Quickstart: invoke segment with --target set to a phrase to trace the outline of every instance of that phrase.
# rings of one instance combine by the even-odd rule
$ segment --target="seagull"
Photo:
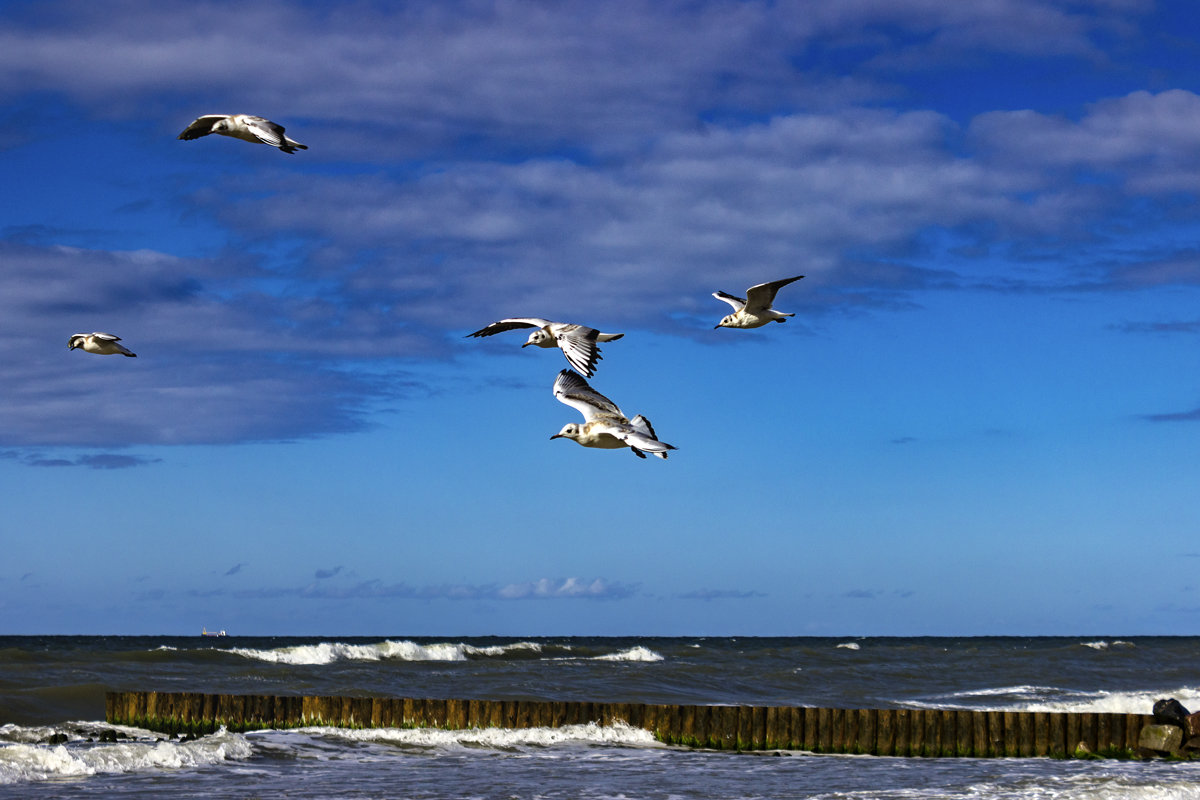
[[[663,459],[668,457],[666,451],[677,449],[672,445],[659,441],[649,421],[641,414],[629,420],[612,401],[597,392],[579,375],[571,370],[564,369],[557,376],[553,388],[555,398],[581,412],[585,420],[583,424],[569,423],[557,434],[550,438],[570,438],[582,446],[607,449],[630,448],[637,457],[644,458],[647,452]]]
[[[747,289],[747,300],[721,291],[714,292],[713,296],[731,305],[735,312],[724,317],[714,329],[722,327],[735,328],[758,328],[772,321],[783,323],[786,317],[792,317],[796,314],[776,311],[771,306],[779,289],[804,277],[804,275],[756,285]]]
[[[562,350],[568,362],[575,370],[591,378],[594,374],[596,362],[602,358],[596,343],[612,341],[622,338],[624,334],[602,333],[595,329],[575,324],[554,322],[538,318],[512,318],[499,321],[468,335],[468,337],[485,337],[498,333],[521,328],[535,328],[521,348],[532,345],[544,348],[558,347]]]
[[[241,114],[233,115],[210,114],[199,117],[188,126],[177,138],[183,140],[191,140],[211,134],[219,134],[237,138],[254,143],[262,143],[277,147],[285,153],[294,153],[297,148],[307,150],[307,146],[291,139],[285,135],[283,127],[262,117]]]
[[[86,352],[104,355],[114,355],[119,354],[129,357],[136,357],[136,354],[119,344],[120,338],[111,334],[100,332],[94,332],[90,334],[76,333],[69,338],[69,350],[82,349]]]

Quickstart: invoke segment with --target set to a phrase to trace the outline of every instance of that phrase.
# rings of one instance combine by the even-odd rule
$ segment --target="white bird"
[[[714,297],[730,304],[735,312],[724,317],[714,328],[726,327],[731,328],[758,328],[772,321],[783,323],[786,317],[792,317],[796,314],[776,311],[771,306],[779,289],[804,277],[804,275],[756,285],[749,288],[745,299],[719,291],[713,293]]]
[[[119,354],[129,357],[136,357],[136,354],[119,344],[120,338],[111,334],[100,332],[94,332],[90,334],[76,333],[69,338],[69,350],[82,349],[86,352],[105,355],[114,355]]]
[[[211,134],[218,134],[237,138],[254,143],[263,143],[277,148],[286,153],[294,153],[296,149],[308,149],[306,145],[297,142],[286,136],[283,127],[265,118],[245,114],[227,115],[212,114],[199,117],[188,126],[177,138],[183,140],[192,140]]]
[[[543,348],[560,347],[569,364],[577,371],[589,377],[594,375],[596,361],[603,359],[596,343],[612,341],[622,338],[624,334],[602,333],[595,329],[575,324],[554,322],[538,318],[511,318],[499,321],[468,335],[468,337],[485,337],[498,333],[521,328],[536,328],[529,336],[522,348],[533,345]]]
[[[581,412],[585,420],[583,424],[569,423],[550,439],[569,438],[586,447],[613,449],[628,447],[641,459],[647,452],[663,459],[667,459],[667,451],[677,449],[672,445],[659,441],[648,419],[641,415],[628,419],[612,401],[597,392],[578,374],[570,370],[561,370],[552,388],[555,398]]]

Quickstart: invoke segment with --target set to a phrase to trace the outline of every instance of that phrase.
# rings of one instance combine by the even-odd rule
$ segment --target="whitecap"
[[[470,656],[500,656],[517,651],[541,652],[541,645],[534,642],[517,642],[512,644],[483,647],[476,647],[463,643],[437,643],[424,645],[408,640],[395,641],[386,640],[375,644],[352,644],[337,642],[325,642],[309,645],[299,645],[274,649],[231,648],[229,652],[256,660],[293,665],[325,665],[343,661],[366,661],[370,662],[386,660],[454,662],[466,661]]]
[[[0,745],[0,785],[51,780],[60,778],[186,768],[248,758],[252,749],[245,737],[221,729],[218,733],[191,741],[136,741],[81,745],[77,743],[53,745],[23,744]]]
[[[1102,690],[1085,691],[1038,685],[1018,685],[968,690],[932,696],[927,700],[908,701],[906,705],[919,708],[1012,711],[1046,711],[1051,712],[1149,714],[1155,700],[1165,697],[1175,697],[1187,708],[1200,707],[1200,688],[1188,687],[1172,690],[1146,690],[1111,692]]]
[[[861,648],[859,644],[854,642],[848,642],[844,643],[840,643],[836,645],[836,648],[846,649],[853,650],[860,650]]]
[[[607,654],[593,657],[592,660],[607,661],[640,662],[654,662],[663,661],[664,657],[660,654],[643,646],[635,646],[635,647],[615,653]]]
[[[294,729],[288,733],[298,732],[357,741],[379,742],[430,747],[448,747],[473,746],[500,749],[528,746],[547,747],[571,743],[580,743],[643,746],[658,746],[659,744],[650,731],[618,721],[610,725],[600,725],[593,722],[555,727],[539,727],[519,729],[503,728],[478,728],[455,730],[431,728],[402,729],[398,728],[360,729],[312,727]]]
[[[1119,647],[1128,648],[1135,647],[1134,643],[1122,640],[1115,640],[1111,642],[1100,640],[1089,642],[1081,642],[1080,645],[1096,650],[1107,650],[1112,647]]]

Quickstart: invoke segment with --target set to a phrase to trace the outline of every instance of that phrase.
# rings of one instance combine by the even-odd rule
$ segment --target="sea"
[[[525,730],[345,729],[322,727],[237,733],[222,731],[190,741],[104,722],[104,692],[127,690],[689,704],[801,705],[852,708],[977,709],[1149,713],[1156,699],[1172,696],[1190,710],[1200,710],[1200,637],[739,638],[433,637],[196,637],[70,636],[0,636],[0,798],[595,798],[599,799],[886,798],[917,800],[940,798],[1200,798],[1200,763],[1172,761],[935,758],[817,755],[801,751],[727,752],[660,745],[647,732],[621,724]]]

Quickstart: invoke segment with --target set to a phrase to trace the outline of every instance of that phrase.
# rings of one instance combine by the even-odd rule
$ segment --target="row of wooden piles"
[[[620,722],[647,730],[664,743],[724,750],[792,750],[889,756],[1023,757],[1130,756],[1136,751],[1142,727],[1153,723],[1152,716],[1136,714],[894,709],[841,709],[805,707],[719,706],[361,697],[244,695],[142,692],[110,692],[106,698],[106,718],[110,723],[131,725],[171,734],[204,734],[223,726],[232,731],[319,726],[358,728],[406,728],[429,727],[445,729],[558,727],[575,724],[611,725]]]

